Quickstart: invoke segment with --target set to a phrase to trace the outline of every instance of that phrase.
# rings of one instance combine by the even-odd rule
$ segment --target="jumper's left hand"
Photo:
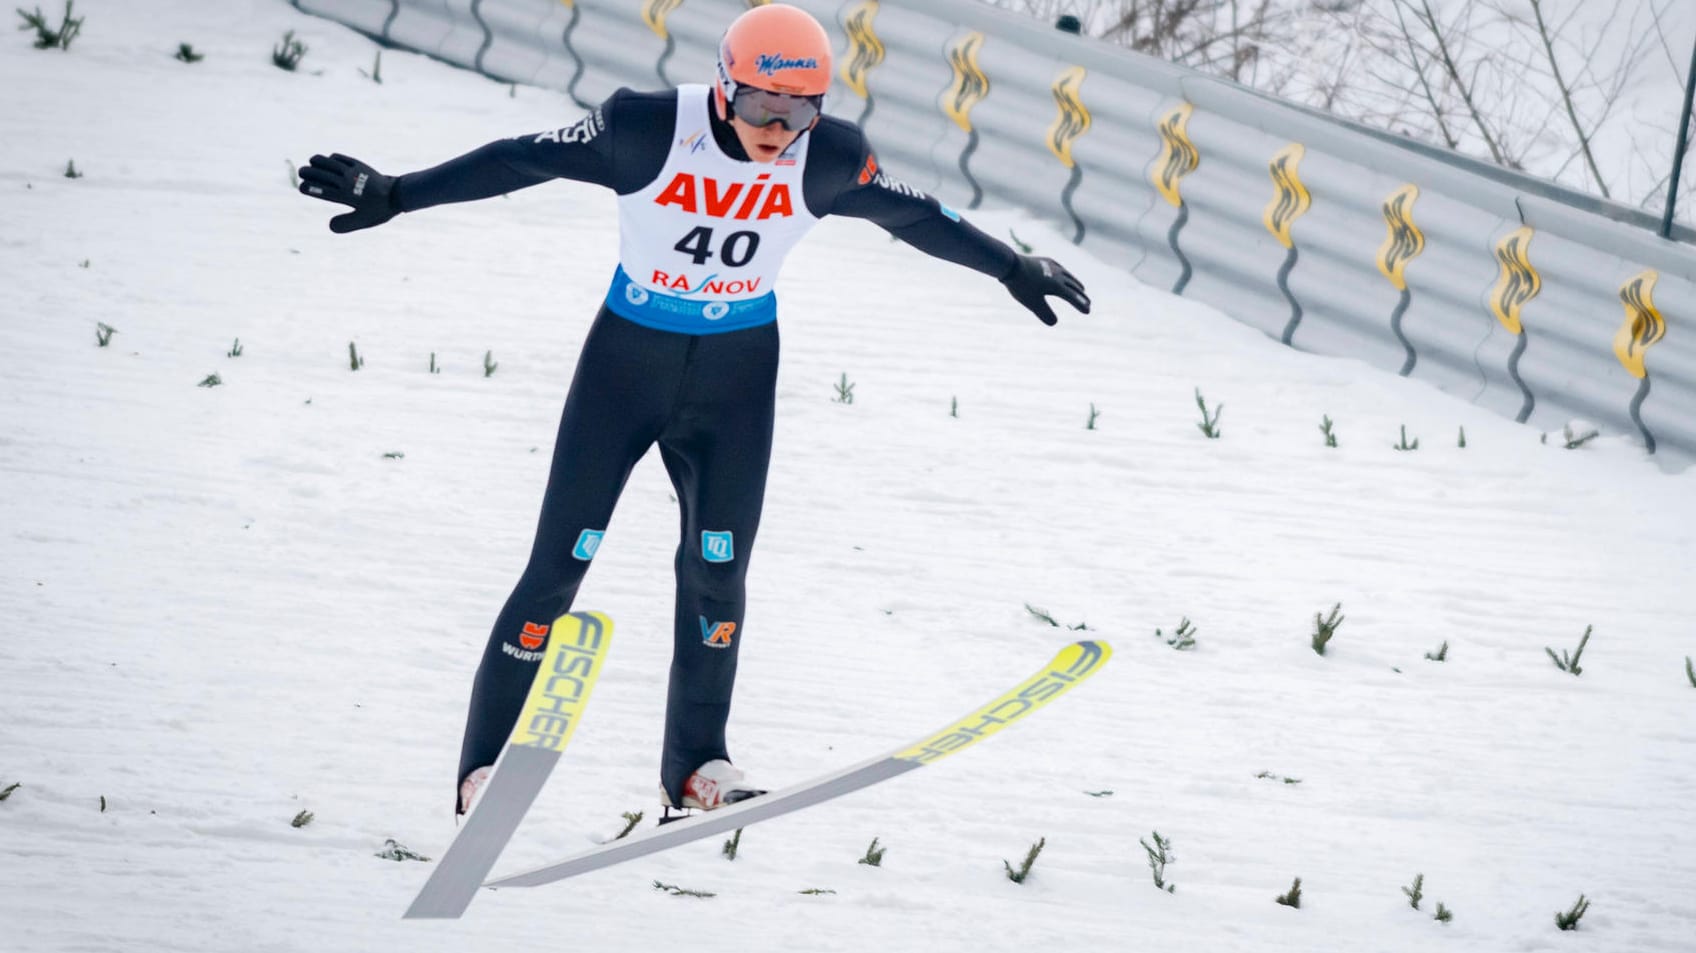
[[[1017,301],[1035,314],[1044,324],[1052,326],[1059,320],[1045,299],[1049,296],[1059,297],[1086,315],[1090,310],[1090,301],[1081,282],[1060,264],[1051,258],[1021,255],[1012,273],[1001,280]]]
[[[300,183],[298,189],[302,194],[328,201],[351,206],[353,210],[331,218],[329,228],[339,234],[372,227],[387,222],[400,212],[394,201],[394,177],[382,174],[359,160],[337,153],[329,156],[313,155],[308,166],[299,168]]]

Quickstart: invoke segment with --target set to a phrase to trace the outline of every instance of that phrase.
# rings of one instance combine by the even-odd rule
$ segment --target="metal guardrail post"
[[[1672,168],[1670,173],[1666,207],[1660,232],[1662,238],[1670,238],[1682,169],[1688,144],[1693,100],[1696,96],[1696,41],[1693,41],[1691,65],[1687,75],[1687,81]]]

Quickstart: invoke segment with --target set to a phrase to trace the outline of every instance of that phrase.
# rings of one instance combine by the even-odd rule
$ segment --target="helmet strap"
[[[724,52],[721,47],[720,59],[717,64],[716,73],[716,80],[713,85],[714,99],[720,119],[727,122],[734,116],[733,97],[736,88],[724,64]]]

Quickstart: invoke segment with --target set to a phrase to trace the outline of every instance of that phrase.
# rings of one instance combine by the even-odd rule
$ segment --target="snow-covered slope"
[[[889,749],[985,700],[1080,634],[1112,642],[1117,658],[1094,681],[1025,724],[934,768],[744,834],[734,863],[711,841],[550,888],[484,894],[458,924],[398,920],[429,868],[375,858],[387,838],[437,857],[454,834],[449,807],[466,695],[488,626],[525,559],[559,406],[616,248],[611,195],[565,182],[337,237],[323,227],[330,208],[292,193],[288,169],[316,151],[344,151],[396,173],[573,117],[559,95],[507,87],[392,51],[373,84],[371,42],[276,2],[82,3],[86,27],[69,52],[33,50],[21,32],[0,47],[0,418],[0,790],[19,784],[0,805],[0,949],[26,951],[694,949],[1443,950],[1688,950],[1696,940],[1696,693],[1682,669],[1696,649],[1696,476],[1663,474],[1622,438],[1567,451],[1487,412],[1364,366],[1292,352],[1210,310],[1151,290],[1073,249],[1043,224],[989,211],[976,220],[1062,259],[1088,282],[1097,310],[1044,329],[991,281],[926,258],[863,223],[826,221],[786,270],[777,451],[757,558],[732,738],[739,763],[780,785]],[[551,860],[618,832],[625,811],[653,813],[677,520],[662,467],[643,461],[579,601],[619,620],[612,660],[573,746],[499,870]],[[1173,894],[1154,889],[1141,839],[1171,841]],[[273,68],[269,50],[290,28],[311,47],[298,74]],[[1345,619],[1323,659],[1309,648],[1315,615],[1340,602]],[[1224,410],[1217,441],[1199,433],[1195,389]],[[1550,664],[1594,625],[1579,678]],[[1583,893],[1594,905],[1573,935],[1552,922]],[[1047,845],[1023,885],[1004,875],[1040,837]],[[1187,616],[1198,644],[1180,653],[1163,639]],[[1400,890],[1422,872],[1426,900],[1415,912]],[[889,850],[880,868],[856,863],[874,837]],[[700,900],[656,891],[654,881],[717,894]],[[170,57],[182,41],[207,54],[192,66]],[[1300,876],[1300,910],[1273,903]],[[855,385],[852,405],[832,401],[841,374]],[[1327,449],[1317,426],[1329,415],[1341,444]]]

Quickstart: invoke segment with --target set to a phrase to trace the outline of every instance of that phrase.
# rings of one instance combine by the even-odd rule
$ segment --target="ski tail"
[[[548,778],[577,727],[603,666],[613,627],[610,617],[598,612],[574,612],[559,617],[551,627],[544,654],[512,732],[476,807],[404,916],[408,918],[455,918],[462,915]]]
[[[909,746],[814,779],[598,846],[563,861],[489,881],[485,887],[537,886],[600,869],[726,831],[799,810],[904,774],[964,749],[1022,719],[1067,692],[1100,669],[1112,655],[1105,642],[1085,641],[1067,646],[1045,667],[1012,689],[963,718]]]

